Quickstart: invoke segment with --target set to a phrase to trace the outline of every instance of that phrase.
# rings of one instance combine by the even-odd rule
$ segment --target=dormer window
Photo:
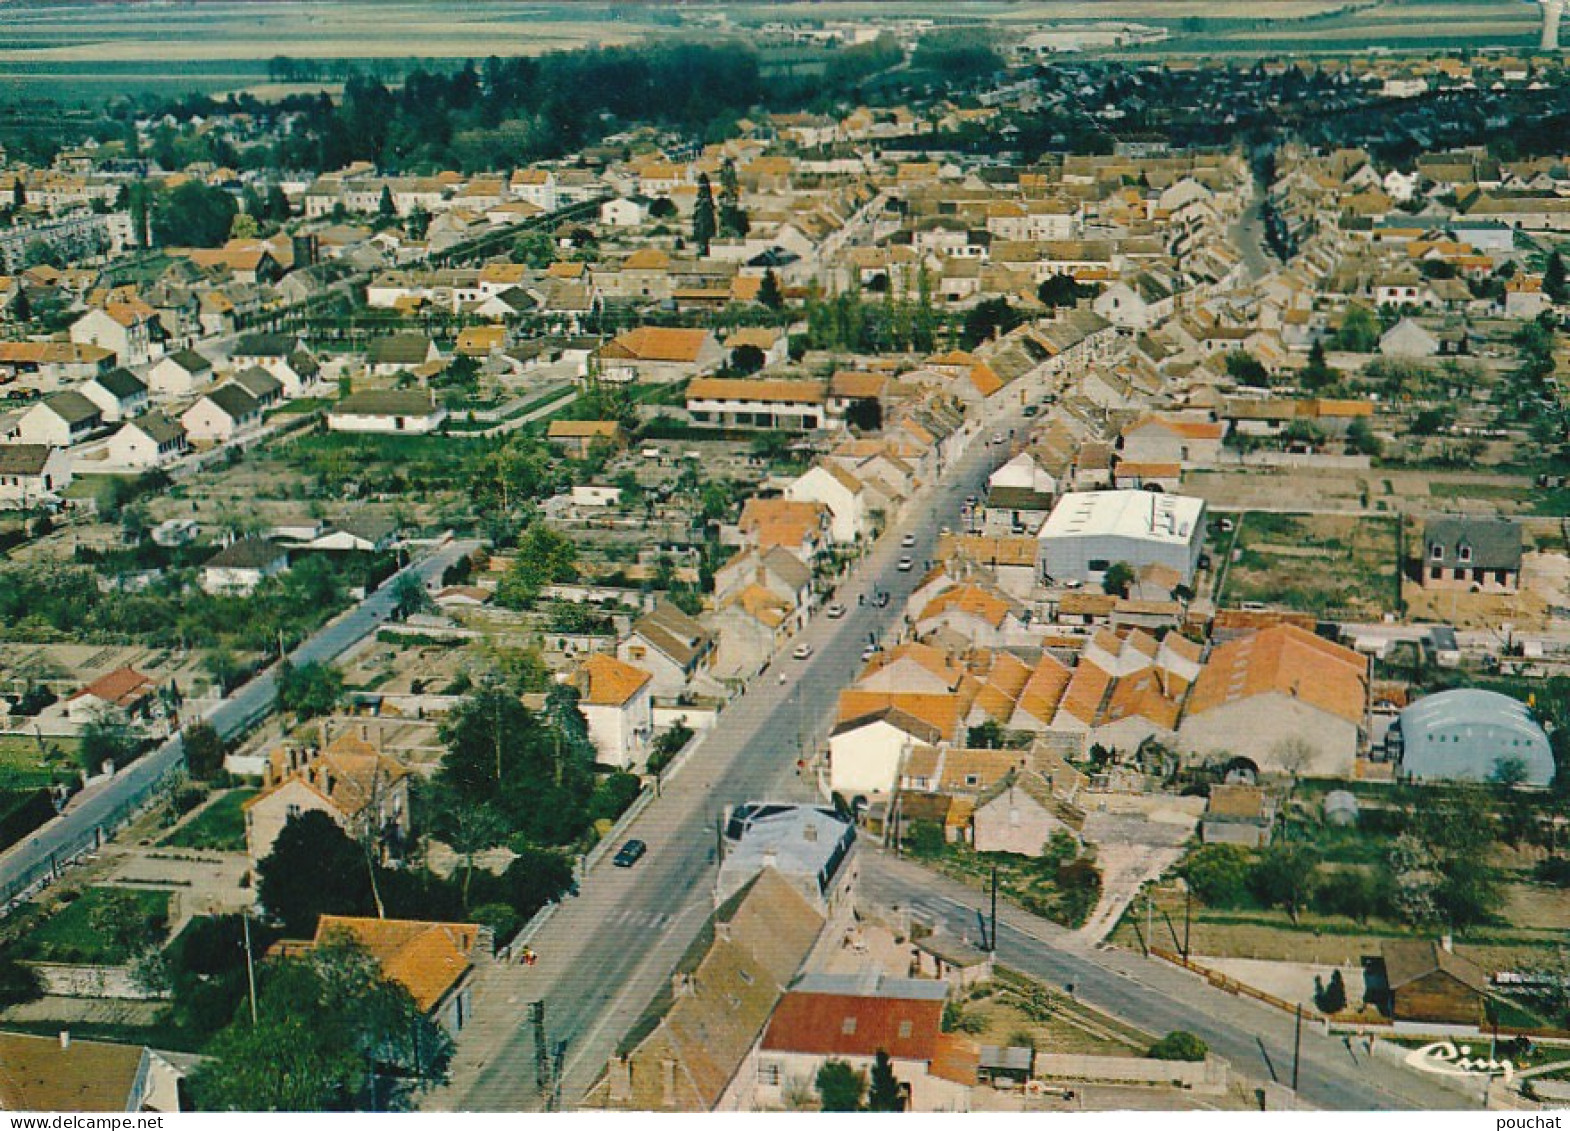
[[[1444,554],[1442,544],[1436,543],[1431,546],[1431,556],[1433,560],[1438,561],[1443,560]]]
[[[1465,563],[1472,561],[1472,547],[1468,544],[1462,543],[1458,548],[1458,561]]]

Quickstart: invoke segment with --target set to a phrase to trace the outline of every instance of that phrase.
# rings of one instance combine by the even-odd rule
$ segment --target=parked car
[[[909,572],[913,567],[913,559],[908,556],[902,556],[897,563],[897,569],[902,572]]]
[[[869,661],[878,654],[879,650],[875,645],[868,644],[863,650],[861,654],[861,659],[863,663]]]
[[[639,839],[630,839],[618,851],[613,859],[613,864],[618,867],[630,868],[647,853],[647,846],[645,842]]]
[[[810,644],[802,642],[795,647],[792,652],[792,657],[797,660],[807,660],[812,654],[813,650]]]
[[[847,610],[845,605],[839,602],[832,602],[826,608],[826,615],[831,619],[838,619],[844,616]]]
[[[901,546],[905,548],[910,548],[915,546],[916,542],[916,536],[912,533],[906,533],[901,540]]]

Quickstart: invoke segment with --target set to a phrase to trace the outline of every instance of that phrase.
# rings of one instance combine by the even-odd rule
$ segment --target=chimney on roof
[[[70,1049],[71,1037],[69,1029],[61,1029],[58,1035],[60,1048],[64,1050]]]
[[[1439,941],[1439,945],[1444,951],[1453,953],[1453,936],[1448,933],[1442,935]]]
[[[328,718],[323,717],[319,724],[319,743],[321,748],[325,749],[329,742],[330,736],[330,731]]]
[[[818,840],[818,828],[815,823],[810,823],[803,827],[803,834],[804,840],[810,843],[816,843]]]

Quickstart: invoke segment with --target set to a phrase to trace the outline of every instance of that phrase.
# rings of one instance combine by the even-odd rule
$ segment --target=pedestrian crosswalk
[[[611,917],[611,923],[629,926],[636,926],[648,929],[658,929],[671,921],[674,916],[668,912],[643,911],[635,909],[626,909]]]

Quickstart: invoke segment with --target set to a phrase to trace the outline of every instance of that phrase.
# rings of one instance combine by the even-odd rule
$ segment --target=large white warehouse
[[[1202,499],[1138,490],[1075,492],[1062,497],[1039,532],[1038,561],[1043,575],[1058,583],[1072,579],[1098,585],[1112,564],[1122,560],[1137,569],[1152,564],[1164,564],[1181,573],[1186,585],[1193,579],[1203,544],[1205,503]]]

